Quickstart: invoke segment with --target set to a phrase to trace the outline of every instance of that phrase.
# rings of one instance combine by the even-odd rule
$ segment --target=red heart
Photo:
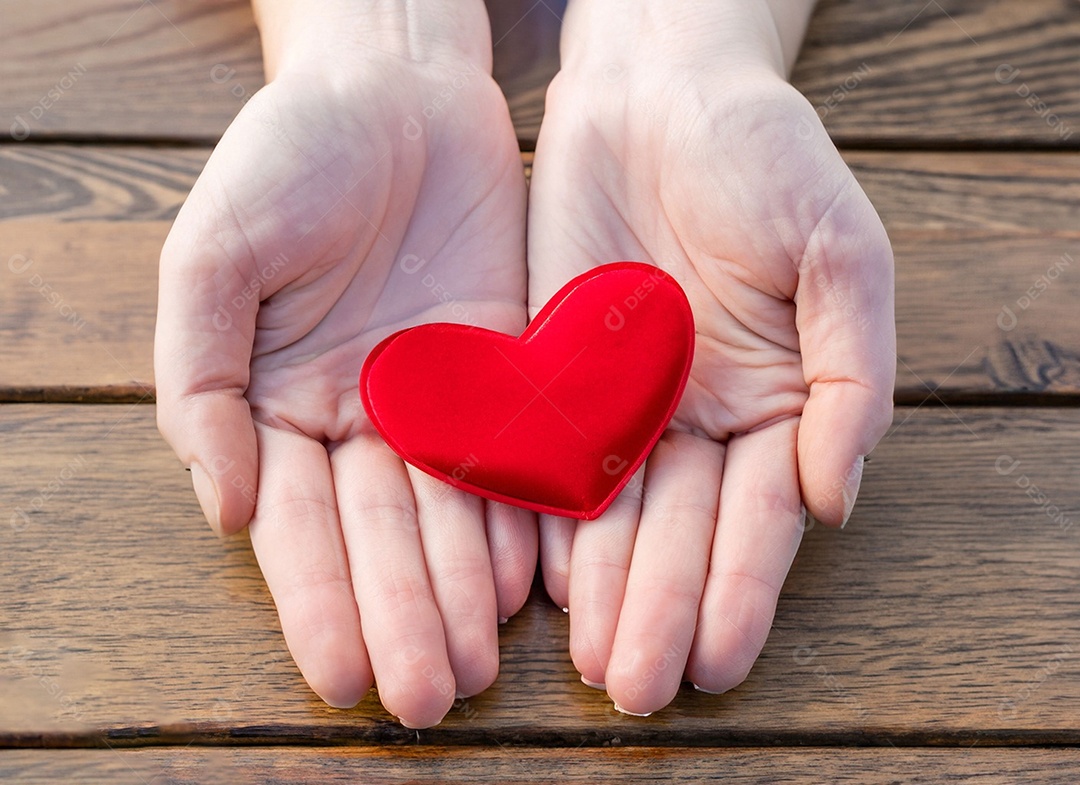
[[[437,323],[417,326],[392,334],[373,349],[361,369],[360,394],[367,415],[389,445],[404,460],[431,475],[477,495],[542,512],[579,519],[594,519],[606,509],[643,461],[673,416],[687,380],[693,355],[695,328],[689,303],[675,280],[654,266],[634,262],[621,262],[597,267],[567,283],[543,308],[519,338],[467,325]]]

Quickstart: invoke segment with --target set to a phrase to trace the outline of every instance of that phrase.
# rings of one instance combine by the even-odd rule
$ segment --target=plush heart
[[[658,268],[637,262],[620,262],[597,267],[569,282],[546,304],[519,338],[467,325],[437,323],[417,326],[390,335],[368,355],[360,375],[360,394],[366,412],[389,446],[408,463],[450,484],[483,497],[547,513],[581,519],[594,519],[606,509],[643,461],[673,416],[687,380],[693,355],[695,330],[690,305],[677,282]]]

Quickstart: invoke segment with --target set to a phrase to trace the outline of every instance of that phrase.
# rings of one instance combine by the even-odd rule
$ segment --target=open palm
[[[702,689],[720,692],[741,683],[766,641],[779,591],[804,532],[806,508],[824,522],[839,524],[850,514],[865,456],[890,422],[895,362],[891,251],[881,223],[805,100],[779,77],[762,75],[725,83],[703,71],[667,73],[656,67],[632,81],[613,79],[601,89],[559,76],[552,85],[534,166],[529,215],[530,307],[535,308],[570,277],[593,265],[622,258],[654,262],[682,283],[695,313],[697,345],[690,381],[675,418],[628,491],[597,521],[541,520],[541,556],[548,590],[571,614],[571,654],[585,682],[605,688],[624,711],[647,714],[671,701],[684,675]]]
[[[473,66],[412,63],[380,56],[336,80],[281,77],[256,94],[228,130],[184,206],[163,250],[155,365],[161,430],[191,471],[201,503],[215,529],[228,534],[251,522],[251,541],[279,611],[286,640],[301,671],[317,693],[334,706],[352,706],[376,680],[384,706],[412,726],[438,723],[456,697],[486,689],[498,672],[496,621],[517,611],[527,596],[536,556],[536,529],[532,515],[462,493],[408,467],[386,447],[362,412],[357,391],[358,372],[370,348],[393,331],[427,321],[467,322],[514,334],[525,326],[524,178],[505,102],[489,76]],[[426,104],[452,85],[451,99]]]

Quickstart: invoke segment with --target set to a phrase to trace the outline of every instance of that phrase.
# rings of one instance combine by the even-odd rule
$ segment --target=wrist
[[[590,79],[599,78],[609,81],[628,70],[655,71],[658,67],[680,71],[702,71],[720,69],[735,76],[754,72],[786,78],[799,46],[814,0],[715,0],[709,3],[686,3],[661,6],[652,0],[577,0],[571,4],[564,19],[561,46],[563,71]]]
[[[402,0],[374,0],[359,7],[355,0],[252,0],[261,39],[267,82],[286,71],[337,71],[376,52],[381,57],[394,57],[413,62],[468,63],[491,73],[491,43],[489,22],[483,0],[429,0],[421,4],[406,3]]]

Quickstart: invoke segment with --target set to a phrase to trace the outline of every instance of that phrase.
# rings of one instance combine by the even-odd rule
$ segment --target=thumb
[[[893,256],[887,235],[869,200],[850,175],[847,183],[812,233],[799,269],[799,281],[795,299],[804,375],[809,391],[798,431],[798,460],[801,489],[805,506],[814,517],[829,525],[844,525],[850,515],[861,483],[864,460],[892,423],[892,403],[896,369]]]
[[[245,242],[238,242],[232,254],[219,226],[212,238],[205,223],[194,218],[198,196],[195,192],[178,217],[161,253],[158,308],[155,342],[155,372],[158,428],[181,460],[190,470],[194,489],[209,524],[222,537],[242,529],[252,518],[257,486],[258,454],[250,407],[244,395],[249,379],[249,367],[259,298],[250,281],[259,279]]]

